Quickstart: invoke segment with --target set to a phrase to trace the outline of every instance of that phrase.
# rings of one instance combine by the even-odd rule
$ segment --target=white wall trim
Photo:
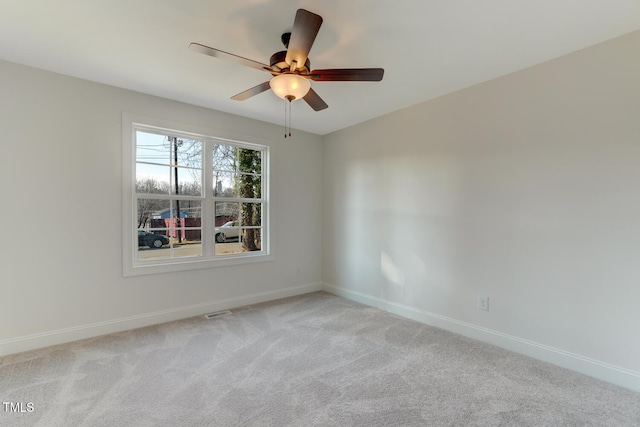
[[[108,334],[196,316],[215,311],[224,310],[260,303],[322,290],[322,284],[318,283],[303,285],[271,291],[267,291],[244,296],[180,307],[117,319],[62,329],[0,341],[0,357],[8,355],[50,346]]]
[[[488,343],[521,354],[540,360],[580,373],[640,392],[640,373],[566,351],[464,322],[370,295],[325,283],[322,287],[323,290],[350,300],[381,309],[416,321]]]

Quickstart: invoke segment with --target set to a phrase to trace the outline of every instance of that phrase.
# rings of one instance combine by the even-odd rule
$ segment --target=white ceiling
[[[284,49],[279,36],[292,27],[296,9],[303,8],[323,16],[324,21],[309,56],[313,68],[340,68],[383,67],[385,71],[383,82],[312,82],[313,88],[329,105],[328,109],[316,113],[304,102],[293,103],[293,127],[321,135],[527,67],[636,30],[640,29],[640,0],[632,0],[231,0],[24,0],[4,2],[0,16],[0,58],[56,72],[278,124],[284,123],[284,102],[269,91],[244,101],[233,101],[229,97],[271,78],[268,73],[195,53],[187,48],[190,42],[197,42],[267,64],[271,54]]]

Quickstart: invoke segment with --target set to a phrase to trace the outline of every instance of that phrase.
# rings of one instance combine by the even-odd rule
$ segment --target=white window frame
[[[271,249],[270,240],[271,229],[270,225],[269,168],[270,147],[268,142],[257,138],[225,133],[212,129],[165,120],[124,113],[122,119],[123,168],[122,181],[122,210],[123,273],[124,277],[152,274],[270,261],[274,259]],[[135,134],[137,130],[165,133],[173,136],[204,141],[202,160],[202,184],[203,188],[201,233],[202,241],[202,255],[197,257],[156,259],[152,261],[140,261],[137,256],[138,250],[136,213],[137,201],[135,192],[136,178],[136,139]],[[214,143],[220,143],[262,151],[262,177],[263,187],[260,202],[262,206],[262,246],[260,251],[219,255],[215,255],[215,211],[213,189],[213,172],[211,152],[207,147]],[[170,199],[175,196],[167,195]]]

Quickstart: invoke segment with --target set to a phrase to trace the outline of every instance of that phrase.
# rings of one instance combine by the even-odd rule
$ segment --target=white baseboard
[[[108,334],[196,316],[211,312],[230,309],[308,293],[322,290],[322,284],[317,283],[264,292],[212,302],[203,303],[133,316],[57,330],[0,341],[0,357],[8,355],[50,346]]]
[[[464,322],[449,318],[408,306],[330,284],[324,284],[322,289],[336,295],[370,306],[374,307],[429,325],[433,326],[488,343],[583,374],[633,390],[640,392],[640,373],[541,344]]]

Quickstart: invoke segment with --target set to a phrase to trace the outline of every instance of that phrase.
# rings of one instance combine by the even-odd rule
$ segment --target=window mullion
[[[203,197],[202,232],[203,233],[202,240],[203,255],[207,257],[215,257],[214,245],[215,225],[215,216],[213,173],[213,152],[214,140],[205,138],[202,166],[203,180]]]

